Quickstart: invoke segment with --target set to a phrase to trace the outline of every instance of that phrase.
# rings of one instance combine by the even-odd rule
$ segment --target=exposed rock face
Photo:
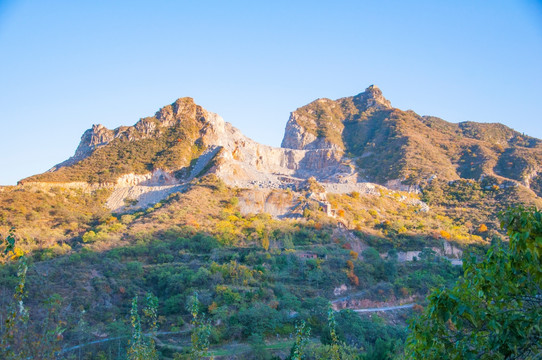
[[[110,207],[119,210],[123,205],[123,201],[135,195],[140,204],[149,204],[195,178],[212,172],[228,185],[241,188],[264,189],[298,189],[310,178],[314,177],[327,192],[344,193],[356,191],[362,194],[378,194],[378,187],[369,181],[402,191],[418,192],[420,184],[436,177],[446,180],[465,178],[479,179],[488,175],[502,180],[532,188],[538,194],[542,193],[542,142],[518,133],[500,124],[485,124],[471,123],[452,124],[433,117],[422,117],[411,111],[403,111],[393,108],[377,86],[372,85],[358,95],[335,100],[319,99],[292,112],[287,123],[281,149],[263,145],[248,138],[216,114],[205,110],[190,98],[180,98],[170,105],[164,106],[152,117],[142,118],[133,126],[125,126],[110,130],[101,125],[95,125],[84,133],[73,157],[53,168],[44,182],[55,182],[55,171],[69,169],[85,159],[86,173],[115,174],[100,182],[110,184],[115,188]],[[81,170],[77,169],[63,177],[68,181],[81,181]],[[113,149],[104,156],[93,156],[99,148]],[[124,164],[124,153],[132,155],[130,165]],[[113,159],[115,165],[104,164],[103,158]],[[41,181],[38,175],[27,182]],[[419,204],[424,212],[429,209],[423,204]],[[267,209],[278,214],[282,209]],[[143,156],[135,156],[141,148]],[[114,141],[115,147],[107,148]],[[252,209],[248,203],[244,207]],[[144,143],[145,147],[135,146]]]
[[[371,85],[363,92],[359,94],[354,97],[354,102],[358,103],[362,105],[362,110],[364,111],[370,108],[377,110],[392,109],[391,102],[384,97],[381,90],[375,85]]]
[[[337,148],[337,146],[328,142],[325,138],[319,138],[315,135],[307,131],[299,124],[306,120],[306,116],[293,112],[290,117],[286,125],[285,134],[280,147],[294,149],[318,149]]]
[[[117,186],[123,187],[124,186],[133,186],[137,185],[148,186],[158,186],[177,185],[178,181],[172,174],[164,171],[164,170],[159,169],[145,175],[127,174],[122,176],[117,179]]]
[[[239,206],[241,214],[252,214],[265,213],[277,218],[292,217],[293,212],[296,207],[296,200],[293,192],[288,193],[284,192],[277,192],[273,190],[263,189],[247,189],[240,194],[239,201]]]
[[[182,184],[170,173],[159,169],[150,173],[141,175],[133,174],[126,174],[117,179],[117,183],[113,187],[113,191],[107,201],[106,206],[110,209],[116,212],[145,208],[154,204],[164,199],[171,194],[185,190],[186,185]]]
[[[211,159],[207,156],[208,161],[212,161],[216,164],[209,169],[229,185],[244,188],[256,187],[265,188],[279,188],[294,187],[313,175],[317,180],[325,182],[344,182],[353,172],[352,166],[342,161],[343,156],[342,151],[331,149],[297,150],[292,149],[276,148],[260,144],[248,138],[230,124],[214,113],[204,128],[202,141],[210,151],[217,154]],[[195,167],[201,168],[205,165],[198,162]]]
[[[352,116],[353,108],[357,114],[370,110],[373,111],[388,110],[392,108],[390,101],[384,98],[380,89],[376,85],[372,85],[363,92],[353,97],[345,98],[334,101],[329,99],[319,99],[308,105],[298,109],[291,114],[286,126],[285,133],[281,146],[285,148],[300,149],[344,149],[341,135],[344,130],[344,120]],[[340,139],[332,139],[337,135]]]
[[[158,185],[142,186],[138,185],[130,186],[122,186],[116,187],[107,201],[106,206],[114,212],[124,212],[130,210],[145,208],[153,205],[166,198],[170,195],[174,193],[183,191],[186,186],[178,184],[176,185]]]
[[[97,124],[83,134],[81,141],[75,153],[74,158],[77,159],[81,159],[91,154],[93,150],[100,146],[107,145],[110,141],[114,139],[115,135],[114,131],[108,129],[101,124]]]
[[[65,161],[55,166],[48,171],[54,171],[63,166],[69,166],[91,155],[96,148],[106,145],[115,138],[115,132],[106,128],[106,127],[100,124],[94,124],[92,128],[85,131],[82,136],[80,143],[72,157]]]

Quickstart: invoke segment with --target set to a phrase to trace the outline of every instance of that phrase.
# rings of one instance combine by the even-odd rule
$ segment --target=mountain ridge
[[[335,309],[411,303],[425,298],[434,287],[443,288],[459,277],[462,253],[482,254],[490,244],[507,238],[495,214],[511,205],[542,205],[535,192],[539,177],[540,140],[524,136],[503,125],[469,123],[454,124],[435,118],[393,108],[375,86],[365,92],[339,100],[319,99],[293,112],[286,126],[284,147],[278,148],[256,143],[220,117],[196,104],[192,98],[181,98],[134,125],[111,130],[97,125],[85,132],[74,156],[47,172],[21,181],[19,186],[0,188],[0,235],[17,229],[18,246],[32,259],[27,284],[32,297],[27,303],[37,330],[42,333],[48,298],[63,299],[61,314],[66,317],[63,347],[81,344],[82,335],[92,339],[130,334],[130,300],[151,292],[159,298],[160,327],[176,333],[180,328],[190,332],[193,317],[185,305],[196,290],[202,300],[202,309],[218,334],[214,342],[221,346],[251,341],[255,324],[274,324],[260,334],[266,341],[291,334],[298,319],[310,319],[317,338],[325,333],[328,303],[335,303]],[[2,291],[16,285],[14,267],[2,266]],[[388,330],[403,331],[406,317],[402,314],[388,319]],[[357,314],[338,323],[345,332],[351,333],[350,325],[360,321]],[[372,334],[384,332],[372,322],[365,324]],[[178,338],[172,342],[185,346],[189,338]],[[337,317],[354,313],[339,311]],[[78,325],[84,320],[90,328]]]
[[[129,174],[150,176],[157,171],[166,172],[180,184],[209,172],[214,173],[229,185],[243,188],[293,188],[312,177],[331,189],[344,188],[344,192],[354,191],[359,184],[370,182],[402,190],[415,190],[436,178],[451,181],[462,179],[481,180],[488,176],[504,186],[522,186],[540,196],[542,192],[542,141],[522,134],[502,124],[469,122],[451,123],[433,116],[421,116],[410,110],[406,111],[394,108],[377,86],[371,85],[365,91],[353,96],[333,100],[321,98],[297,109],[290,114],[280,149],[260,144],[249,138],[219,116],[197,105],[192,98],[185,97],[161,108],[151,117],[142,118],[134,126],[122,126],[112,130],[98,124],[85,132],[73,157],[57,165],[47,172],[24,179],[20,183],[37,182],[59,182],[118,183],[122,177]]]

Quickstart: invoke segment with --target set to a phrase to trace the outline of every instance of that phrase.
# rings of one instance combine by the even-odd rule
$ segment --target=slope
[[[403,111],[392,107],[376,86],[370,86],[366,91],[355,96],[335,100],[319,99],[293,112],[288,122],[282,147],[304,149],[319,147],[341,149],[349,156],[356,159],[359,171],[364,181],[373,181],[384,184],[399,180],[404,184],[425,184],[430,179],[437,177],[444,180],[469,179],[479,180],[486,176],[493,176],[501,182],[508,181],[520,184],[540,194],[540,184],[542,173],[542,141],[519,133],[501,124],[485,124],[470,122],[455,124],[430,116],[420,116],[412,111]]]

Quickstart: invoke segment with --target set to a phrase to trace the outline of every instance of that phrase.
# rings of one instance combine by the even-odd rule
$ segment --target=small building
[[[318,257],[318,255],[314,253],[310,252],[296,252],[296,256],[302,259],[317,259]]]

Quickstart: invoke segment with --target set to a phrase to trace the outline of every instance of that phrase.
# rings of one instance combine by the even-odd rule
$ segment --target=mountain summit
[[[381,111],[391,109],[391,103],[382,95],[382,91],[376,85],[371,85],[363,92],[355,96],[341,99],[335,101],[328,99],[319,99],[305,106],[298,109],[292,113],[286,126],[285,135],[281,146],[287,148],[300,149],[331,148],[344,149],[344,144],[342,138],[342,133],[344,129],[343,121],[358,119],[360,114],[367,112]]]
[[[404,184],[422,184],[435,177],[447,180],[453,180],[463,178],[479,180],[485,176],[493,176],[503,181],[510,181],[531,188],[541,196],[542,144],[540,140],[521,134],[501,124],[491,124],[468,122],[454,124],[435,117],[418,115],[412,111],[403,111],[391,106],[378,87],[372,85],[361,94],[336,100],[319,99],[293,112],[287,124],[282,146],[294,149],[311,149],[324,148],[344,151],[346,157],[355,161],[359,172],[364,180],[385,184],[399,181]]]
[[[149,294],[158,296],[162,335],[173,334],[169,340],[160,341],[169,357],[173,348],[187,350],[189,324],[194,318],[185,305],[196,291],[201,297],[201,307],[216,331],[216,351],[249,348],[256,324],[262,340],[285,341],[299,318],[314,319],[314,329],[326,329],[330,302],[335,310],[405,309],[426,296],[432,287],[448,287],[445,280],[458,278],[463,252],[479,254],[484,247],[507,238],[495,214],[509,206],[542,206],[542,141],[523,135],[501,124],[449,123],[440,119],[394,108],[375,85],[360,94],[335,100],[319,99],[290,113],[281,148],[262,145],[243,135],[239,130],[185,96],[159,109],[154,115],[140,119],[135,125],[109,129],[97,124],[83,134],[74,156],[45,173],[22,180],[18,186],[0,187],[0,235],[17,233],[18,254],[27,254],[32,269],[24,282],[39,301],[30,298],[25,304],[34,323],[20,322],[19,338],[34,338],[30,330],[55,335],[58,331],[55,319],[62,321],[65,337],[57,347],[69,350],[100,342],[100,346],[84,356],[94,359],[108,348],[101,347],[106,339],[130,339],[130,320],[137,312],[136,295],[148,293],[146,308],[155,302]],[[366,339],[367,319],[350,326],[360,317],[351,312],[336,312],[343,331],[360,330],[353,339]],[[1,290],[5,293],[17,283],[17,292],[22,294],[13,266],[3,266]],[[381,318],[376,326],[382,333],[403,335],[404,331],[385,329]],[[394,327],[406,319],[403,312],[387,319]],[[54,354],[57,345],[46,340],[38,342]],[[292,342],[287,341],[279,356],[286,357]],[[404,338],[386,340],[390,350]],[[374,344],[355,341],[354,345],[374,348]],[[54,314],[49,310],[51,302],[56,303]],[[121,341],[110,344],[120,350]],[[243,351],[239,358],[252,356]],[[52,328],[44,332],[43,323]]]
[[[488,176],[504,186],[522,186],[535,197],[542,195],[542,141],[521,134],[503,125],[468,122],[454,124],[435,117],[419,115],[413,112],[393,108],[377,86],[372,85],[360,94],[335,100],[319,99],[292,112],[287,123],[281,149],[255,143],[217,115],[202,108],[191,98],[182,98],[162,108],[152,117],[142,118],[133,126],[125,126],[110,130],[100,125],[95,125],[84,133],[74,156],[45,173],[25,179],[21,182],[81,182],[131,186],[154,179],[157,172],[164,174],[170,183],[183,184],[208,173],[214,173],[228,185],[244,188],[295,188],[313,177],[330,192],[347,192],[356,191],[370,182],[394,188],[415,190],[436,178],[448,181],[460,179],[480,180]]]

